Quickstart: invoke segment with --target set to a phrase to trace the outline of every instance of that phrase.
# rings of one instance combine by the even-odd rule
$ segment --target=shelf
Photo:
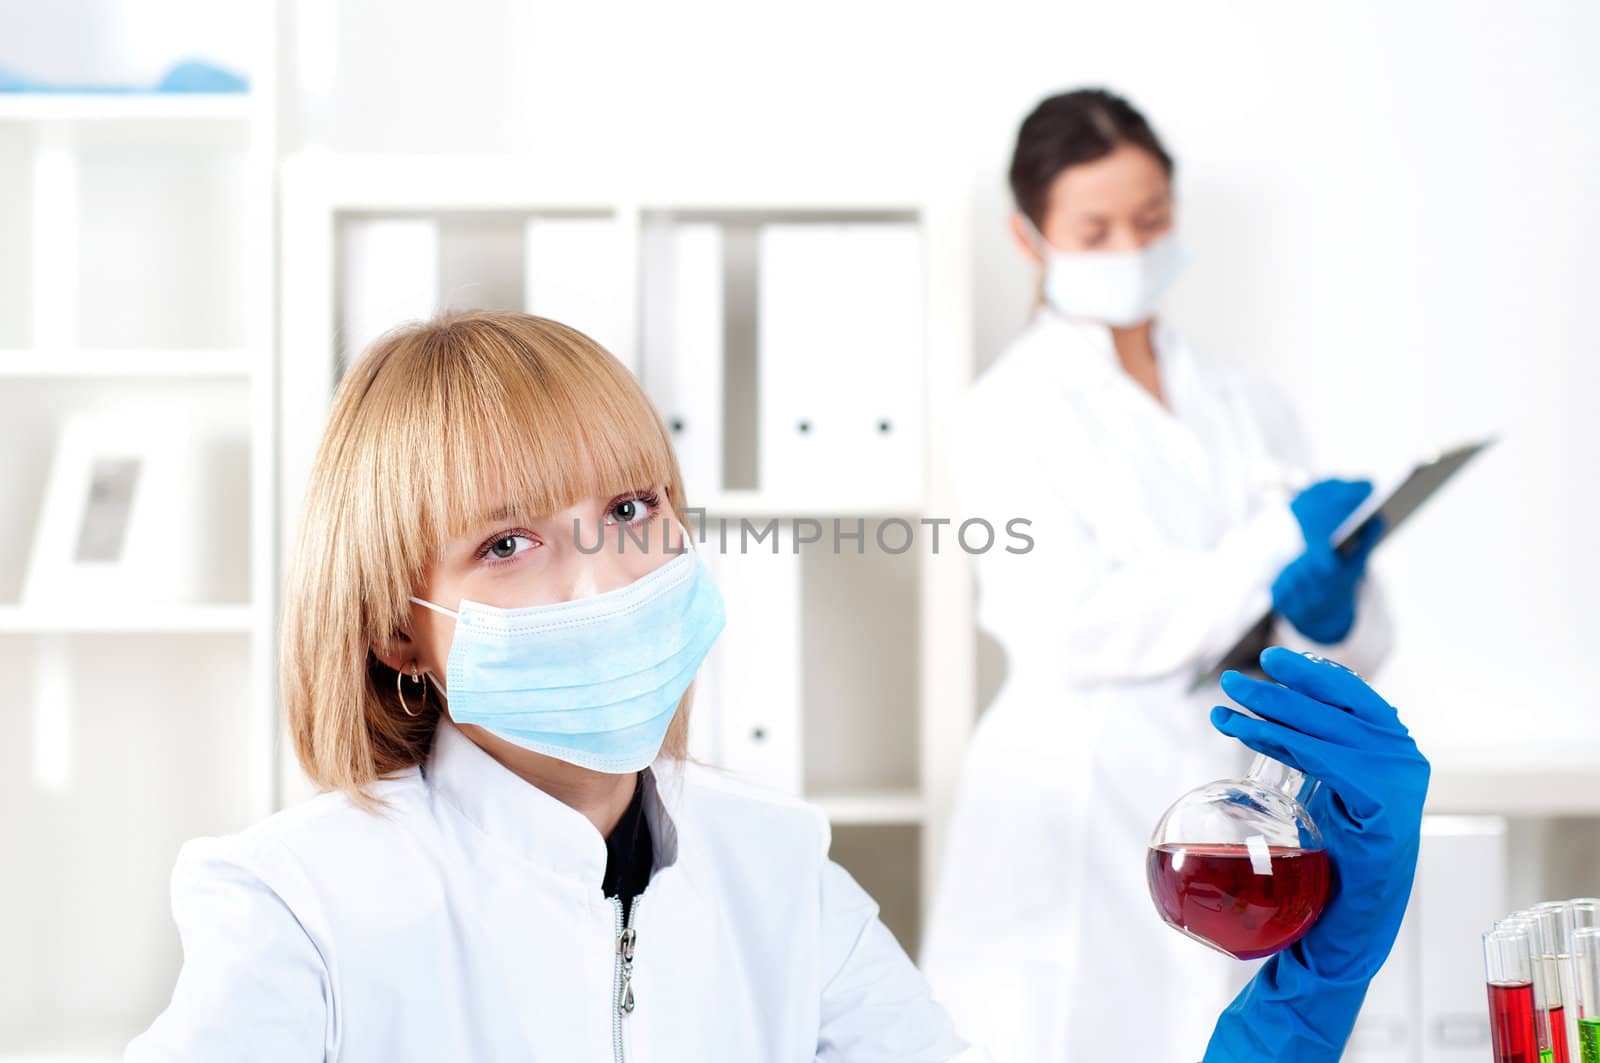
[[[919,825],[926,815],[926,804],[921,795],[913,791],[862,791],[812,796],[808,798],[823,809],[831,823],[835,825]]]
[[[252,116],[253,100],[249,93],[82,93],[0,93],[0,121],[109,121],[246,119]]]
[[[283,161],[285,181],[314,195],[325,208],[337,211],[423,210],[430,212],[500,210],[594,214],[612,214],[619,208],[666,216],[858,218],[905,217],[927,210],[930,193],[952,194],[948,187],[910,186],[847,167],[821,174],[769,174],[757,190],[742,178],[697,173],[684,182],[665,174],[652,174],[643,195],[633,182],[600,182],[552,167],[547,159],[531,153],[335,153],[312,147]]]
[[[914,519],[923,513],[922,504],[915,499],[887,498],[872,502],[844,499],[831,499],[756,490],[734,490],[690,498],[691,508],[703,509],[709,517],[806,517],[879,518],[896,517]]]
[[[242,377],[250,375],[253,355],[249,351],[232,349],[212,350],[88,349],[51,351],[20,349],[0,350],[0,378],[82,378],[131,376],[154,377]]]
[[[19,1043],[12,1043],[7,1051],[0,1051],[0,1063],[114,1063],[122,1058],[123,1048],[136,1032],[112,1032],[92,1028],[88,1031],[76,1030],[69,1035],[28,1038]]]
[[[249,633],[254,627],[251,605],[162,605],[144,606],[133,603],[75,611],[58,608],[15,605],[0,606],[0,633],[19,634],[42,634],[100,632],[139,634],[146,633]]]
[[[1431,770],[1426,812],[1430,814],[1484,814],[1540,816],[1600,816],[1600,747],[1581,743],[1569,743],[1544,749],[1521,747],[1491,750],[1436,751],[1429,754]]]

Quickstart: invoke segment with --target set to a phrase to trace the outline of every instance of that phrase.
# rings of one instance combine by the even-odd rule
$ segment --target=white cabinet
[[[0,672],[6,684],[0,781],[0,1059],[111,1059],[167,1002],[181,957],[169,910],[168,883],[177,849],[189,837],[239,830],[274,808],[273,637],[273,358],[274,6],[252,2],[230,16],[256,49],[250,92],[233,95],[0,95],[0,426]],[[113,454],[160,425],[180,449],[145,446],[146,464],[130,483],[128,521],[139,521],[139,579],[97,581],[93,564],[117,565],[118,546],[86,559],[80,539],[91,497],[58,520],[39,521],[68,423],[100,426],[88,458]],[[30,559],[41,539],[65,534],[81,545],[59,552],[77,580],[25,597]],[[164,478],[209,486],[186,495],[164,492],[156,510],[140,509]]]
[[[1383,1063],[1421,1060],[1425,1063],[1475,1063],[1491,1054],[1480,935],[1510,911],[1507,821],[1501,816],[1424,816],[1418,864],[1410,902],[1391,954],[1371,986],[1345,1056],[1352,1063]]]

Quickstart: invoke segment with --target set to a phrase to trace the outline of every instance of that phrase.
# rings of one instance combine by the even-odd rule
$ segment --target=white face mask
[[[1024,220],[1035,239],[1035,245],[1045,260],[1044,295],[1051,305],[1063,314],[1120,327],[1136,325],[1153,318],[1158,303],[1189,258],[1172,231],[1143,248],[1127,252],[1072,252],[1059,250],[1048,244],[1025,215]]]

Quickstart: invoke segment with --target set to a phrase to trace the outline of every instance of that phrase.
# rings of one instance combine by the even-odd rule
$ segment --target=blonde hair
[[[411,595],[446,543],[489,521],[503,504],[525,518],[550,515],[589,497],[666,484],[669,504],[687,525],[681,476],[666,428],[635,378],[616,358],[587,336],[554,321],[510,311],[453,312],[390,332],[372,344],[342,379],[315,459],[284,587],[280,668],[283,701],[296,754],[303,770],[323,790],[341,789],[370,808],[369,783],[424,761],[439,719],[438,688],[430,688],[425,711],[410,717],[397,701],[397,675],[370,648],[411,627]],[[685,757],[692,686],[680,701],[662,749],[679,760]]]

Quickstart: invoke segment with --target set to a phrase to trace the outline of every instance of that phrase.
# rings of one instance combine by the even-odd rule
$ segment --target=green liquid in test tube
[[[1569,954],[1575,989],[1577,1013],[1578,1055],[1579,1063],[1600,1063],[1600,927],[1579,925],[1572,928],[1569,939]]]
[[[1574,898],[1557,904],[1564,911],[1559,952],[1560,974],[1566,1008],[1566,1019],[1569,1029],[1569,1041],[1573,1048],[1573,1060],[1580,1063],[1583,1058],[1581,1040],[1583,1034],[1579,1024],[1579,1013],[1575,980],[1577,964],[1572,961],[1570,953],[1571,934],[1574,929],[1600,926],[1600,902],[1593,898]],[[1590,1001],[1592,1010],[1595,1002]]]
[[[1600,1063],[1600,1018],[1584,1018],[1578,1020],[1579,1057],[1580,1063]]]

